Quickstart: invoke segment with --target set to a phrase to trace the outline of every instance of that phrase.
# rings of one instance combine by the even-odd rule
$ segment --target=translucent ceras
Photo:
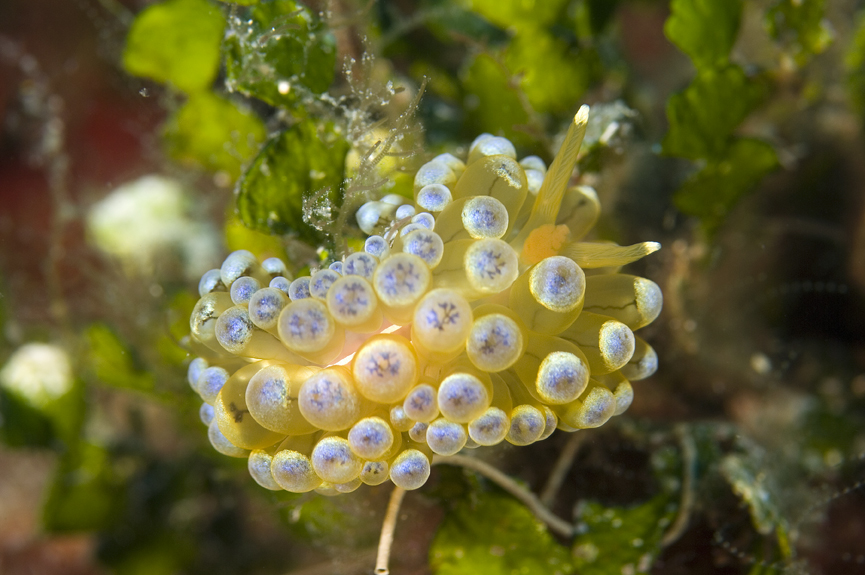
[[[373,486],[389,480],[406,489],[419,488],[429,477],[431,454],[451,455],[463,449],[508,442],[523,446],[547,438],[556,428],[566,431],[597,427],[628,409],[633,397],[632,381],[648,377],[657,369],[657,356],[649,344],[633,333],[656,319],[663,303],[659,287],[650,280],[617,272],[619,268],[659,249],[653,241],[630,246],[580,241],[596,222],[600,206],[592,188],[569,185],[586,126],[588,107],[582,107],[549,169],[535,155],[518,160],[511,142],[486,134],[473,141],[466,162],[446,153],[423,165],[415,176],[413,201],[396,195],[367,203],[357,212],[358,225],[370,234],[363,250],[330,267],[292,281],[283,262],[271,258],[261,263],[247,250],[231,253],[220,268],[205,273],[199,285],[200,298],[190,320],[193,346],[199,356],[189,364],[188,381],[205,402],[200,412],[214,448],[228,456],[248,458],[250,475],[266,489],[333,494],[354,491],[362,482]]]

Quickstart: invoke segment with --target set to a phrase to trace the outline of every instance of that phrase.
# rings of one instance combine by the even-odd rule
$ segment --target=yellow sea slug
[[[597,196],[589,187],[569,185],[588,120],[588,106],[581,107],[549,169],[535,155],[518,160],[514,146],[505,139],[483,134],[472,144],[465,162],[446,153],[421,166],[414,179],[414,201],[387,196],[360,207],[357,225],[369,234],[363,250],[326,269],[293,280],[280,260],[259,261],[247,250],[231,253],[220,269],[205,273],[199,285],[200,300],[189,320],[196,357],[189,365],[188,381],[205,402],[200,413],[215,449],[227,455],[248,458],[250,475],[265,488],[338,494],[389,480],[406,490],[421,487],[429,476],[432,454],[452,455],[464,448],[508,442],[523,446],[547,438],[553,431],[597,427],[628,409],[634,393],[630,381],[647,377],[657,369],[657,355],[647,342],[632,333],[658,317],[663,297],[655,282],[627,274],[583,271],[624,265],[660,249],[654,241],[628,246],[582,241],[599,214]]]

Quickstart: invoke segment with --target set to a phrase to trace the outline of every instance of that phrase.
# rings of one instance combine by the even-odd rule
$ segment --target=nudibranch
[[[465,161],[444,153],[420,167],[414,179],[414,201],[393,194],[365,204],[356,212],[357,223],[368,236],[363,249],[308,276],[292,279],[283,261],[273,258],[260,262],[249,251],[237,251],[200,279],[199,299],[190,319],[192,345],[199,356],[189,364],[188,382],[204,401],[200,413],[214,448],[225,455],[248,458],[249,473],[266,489],[337,494],[389,480],[403,489],[415,489],[427,482],[432,454],[451,455],[463,449],[509,442],[520,447],[545,439],[557,429],[568,431],[597,427],[628,409],[633,397],[631,382],[651,375],[657,367],[657,354],[635,331],[655,320],[662,307],[662,293],[654,281],[617,272],[619,268],[659,249],[654,241],[627,246],[581,240],[595,224],[600,208],[596,193],[589,187],[570,184],[589,115],[585,105],[574,117],[562,146],[549,168],[536,155],[519,159],[510,141],[484,133],[473,142]]]

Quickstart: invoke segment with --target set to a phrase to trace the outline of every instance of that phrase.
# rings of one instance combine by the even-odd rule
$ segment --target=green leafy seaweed
[[[729,62],[729,53],[737,37],[742,10],[742,0],[672,0],[672,13],[665,24],[665,33],[680,49],[690,56],[697,69],[697,75],[685,90],[670,97],[667,103],[668,132],[663,141],[663,153],[700,162],[700,167],[676,192],[674,202],[682,212],[701,218],[705,233],[713,233],[734,204],[757,184],[762,177],[777,166],[777,157],[771,146],[758,140],[737,138],[733,133],[752,111],[763,102],[768,92],[766,82],[759,76],[749,77],[742,68]]]
[[[674,202],[678,209],[687,214],[699,217],[707,231],[714,231],[737,201],[778,165],[777,155],[772,146],[759,140],[744,138],[733,142],[722,157],[711,159],[679,188],[674,196]]]
[[[490,54],[479,54],[463,73],[463,86],[470,96],[467,114],[467,127],[474,133],[488,132],[503,135],[519,146],[530,146],[534,140],[517,127],[526,125],[529,121],[529,116],[521,101],[504,68]]]
[[[279,257],[285,259],[285,245],[281,237],[251,229],[241,222],[235,210],[231,210],[226,216],[226,220],[224,228],[224,237],[226,248],[230,251],[245,249],[253,253],[261,260],[271,257]]]
[[[35,407],[19,396],[0,387],[0,417],[3,421],[0,425],[0,437],[6,445],[17,447],[49,447],[55,436],[54,427],[50,416],[42,410]]]
[[[137,369],[135,363],[129,350],[111,328],[104,324],[94,324],[87,328],[85,335],[89,347],[88,362],[92,373],[96,380],[113,387],[138,391],[154,393],[155,379],[152,373]]]
[[[465,3],[448,0],[425,0],[427,19],[427,26],[432,35],[443,43],[452,43],[456,37],[471,38],[480,43],[489,46],[496,46],[505,44],[508,39],[508,33]],[[435,52],[423,51],[424,45],[407,39],[398,45],[420,60],[425,60],[444,65],[449,52],[440,50]]]
[[[553,24],[561,16],[568,0],[548,0],[527,2],[523,0],[471,0],[471,8],[475,11],[502,28],[547,25]]]
[[[439,528],[430,550],[430,562],[436,575],[509,575],[513,573],[537,573],[566,575],[574,572],[574,566],[568,549],[556,542],[543,525],[527,508],[512,498],[499,492],[485,492],[481,491],[470,497],[460,499]]]
[[[334,544],[346,549],[355,547],[373,545],[377,535],[376,531],[366,529],[367,519],[365,514],[359,514],[349,499],[337,497],[317,497],[298,504],[290,499],[286,502],[286,519],[293,536],[303,540]],[[295,494],[286,494],[291,498]]]
[[[583,575],[618,575],[622,573],[648,573],[654,559],[660,551],[662,538],[678,511],[680,476],[682,472],[677,452],[670,447],[655,452],[653,459],[656,477],[660,486],[658,493],[645,502],[629,507],[606,506],[596,501],[584,501],[579,508],[578,534],[574,547],[574,555],[577,572]]]
[[[520,76],[520,85],[534,109],[540,112],[563,112],[571,110],[588,87],[594,73],[593,68],[596,62],[596,55],[588,50],[579,50],[541,27],[523,28],[513,39],[506,52],[505,61],[512,73]]]
[[[729,53],[737,38],[742,12],[742,0],[672,0],[671,5],[671,15],[665,24],[664,30],[667,37],[692,59],[697,68],[723,65],[728,61]]]
[[[333,206],[338,205],[340,187],[343,181],[345,157],[350,145],[329,123],[320,125],[308,119],[274,136],[265,144],[239,182],[236,204],[241,221],[250,228],[267,233],[294,235],[315,245],[321,238],[321,233],[304,222],[304,200],[316,193],[326,194]]]
[[[310,10],[292,0],[270,0],[257,4],[233,21],[225,43],[226,84],[228,88],[259,99],[275,106],[293,107],[307,94],[318,94],[327,90],[333,81],[335,72],[336,50],[334,37]]]
[[[122,482],[113,471],[109,454],[102,447],[82,442],[74,449],[69,451],[61,458],[43,508],[43,524],[48,531],[78,531],[108,528],[123,511],[124,492]]]
[[[719,69],[712,68],[701,70],[685,91],[671,96],[667,103],[667,115],[669,122],[669,130],[663,142],[664,153],[694,160],[705,158],[721,158],[726,154],[734,130],[763,99],[766,91],[760,82],[748,77],[739,66],[729,65]]]
[[[781,521],[781,515],[770,488],[766,485],[767,475],[756,470],[748,459],[738,454],[730,454],[721,461],[720,470],[730,484],[733,490],[748,506],[754,526],[760,534],[769,534]]]
[[[166,147],[169,153],[176,161],[197,166],[212,171],[224,170],[235,179],[240,175],[243,164],[252,158],[266,137],[266,130],[261,120],[247,109],[240,107],[228,100],[209,92],[203,92],[191,95],[186,103],[173,114],[167,123],[164,134]]]
[[[847,86],[851,101],[857,112],[861,115],[865,115],[865,12],[858,15],[855,32],[845,57],[844,63],[847,74]]]
[[[225,23],[220,10],[207,0],[168,0],[148,7],[138,14],[130,29],[123,55],[123,67],[131,74],[170,84],[182,91],[191,93],[207,89],[215,79],[219,67],[220,49]]]
[[[171,296],[166,311],[167,330],[161,332],[156,341],[156,347],[162,360],[167,364],[183,368],[189,356],[189,351],[179,343],[189,334],[189,318],[197,302],[197,298],[187,291],[179,291]]]
[[[791,520],[791,512],[799,513],[802,509],[798,503],[794,508],[789,503],[785,504],[784,499],[792,496],[789,478],[792,473],[802,473],[803,469],[791,460],[782,458],[771,457],[763,448],[741,437],[736,446],[736,452],[728,454],[719,461],[719,472],[736,495],[748,509],[753,527],[762,535],[773,535],[777,544],[777,551],[783,559],[788,560],[793,556],[790,544]],[[758,552],[766,554],[766,558],[774,557],[776,551],[765,548]]]
[[[74,380],[71,388],[63,395],[38,406],[11,390],[0,388],[0,439],[8,445],[20,447],[60,447],[73,445],[78,441],[86,410],[84,388],[80,381]]]
[[[822,53],[829,45],[833,38],[833,31],[824,16],[825,12],[825,0],[777,0],[773,6],[766,12],[766,25],[771,36],[787,45],[794,58],[800,66],[806,63],[812,56]]]

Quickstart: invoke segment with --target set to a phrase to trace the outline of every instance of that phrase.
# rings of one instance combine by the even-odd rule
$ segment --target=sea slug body
[[[506,139],[483,134],[471,145],[466,162],[446,153],[421,166],[414,179],[414,199],[388,196],[367,203],[357,213],[357,225],[369,234],[362,249],[310,275],[293,279],[283,261],[272,257],[261,263],[245,249],[230,254],[219,270],[207,271],[198,285],[200,299],[189,321],[196,357],[189,365],[188,381],[204,402],[200,413],[214,448],[230,457],[248,457],[251,476],[264,488],[335,495],[389,480],[406,489],[420,488],[429,477],[432,454],[451,455],[465,448],[509,442],[521,446],[545,439],[557,428],[566,431],[597,427],[628,409],[635,392],[630,382],[648,377],[657,369],[657,353],[635,333],[658,317],[664,298],[653,281],[617,272],[619,268],[660,248],[654,241],[627,246],[583,240],[599,215],[597,196],[589,187],[569,185],[589,117],[585,105],[576,115],[551,166],[534,155],[518,160],[515,147]]]

